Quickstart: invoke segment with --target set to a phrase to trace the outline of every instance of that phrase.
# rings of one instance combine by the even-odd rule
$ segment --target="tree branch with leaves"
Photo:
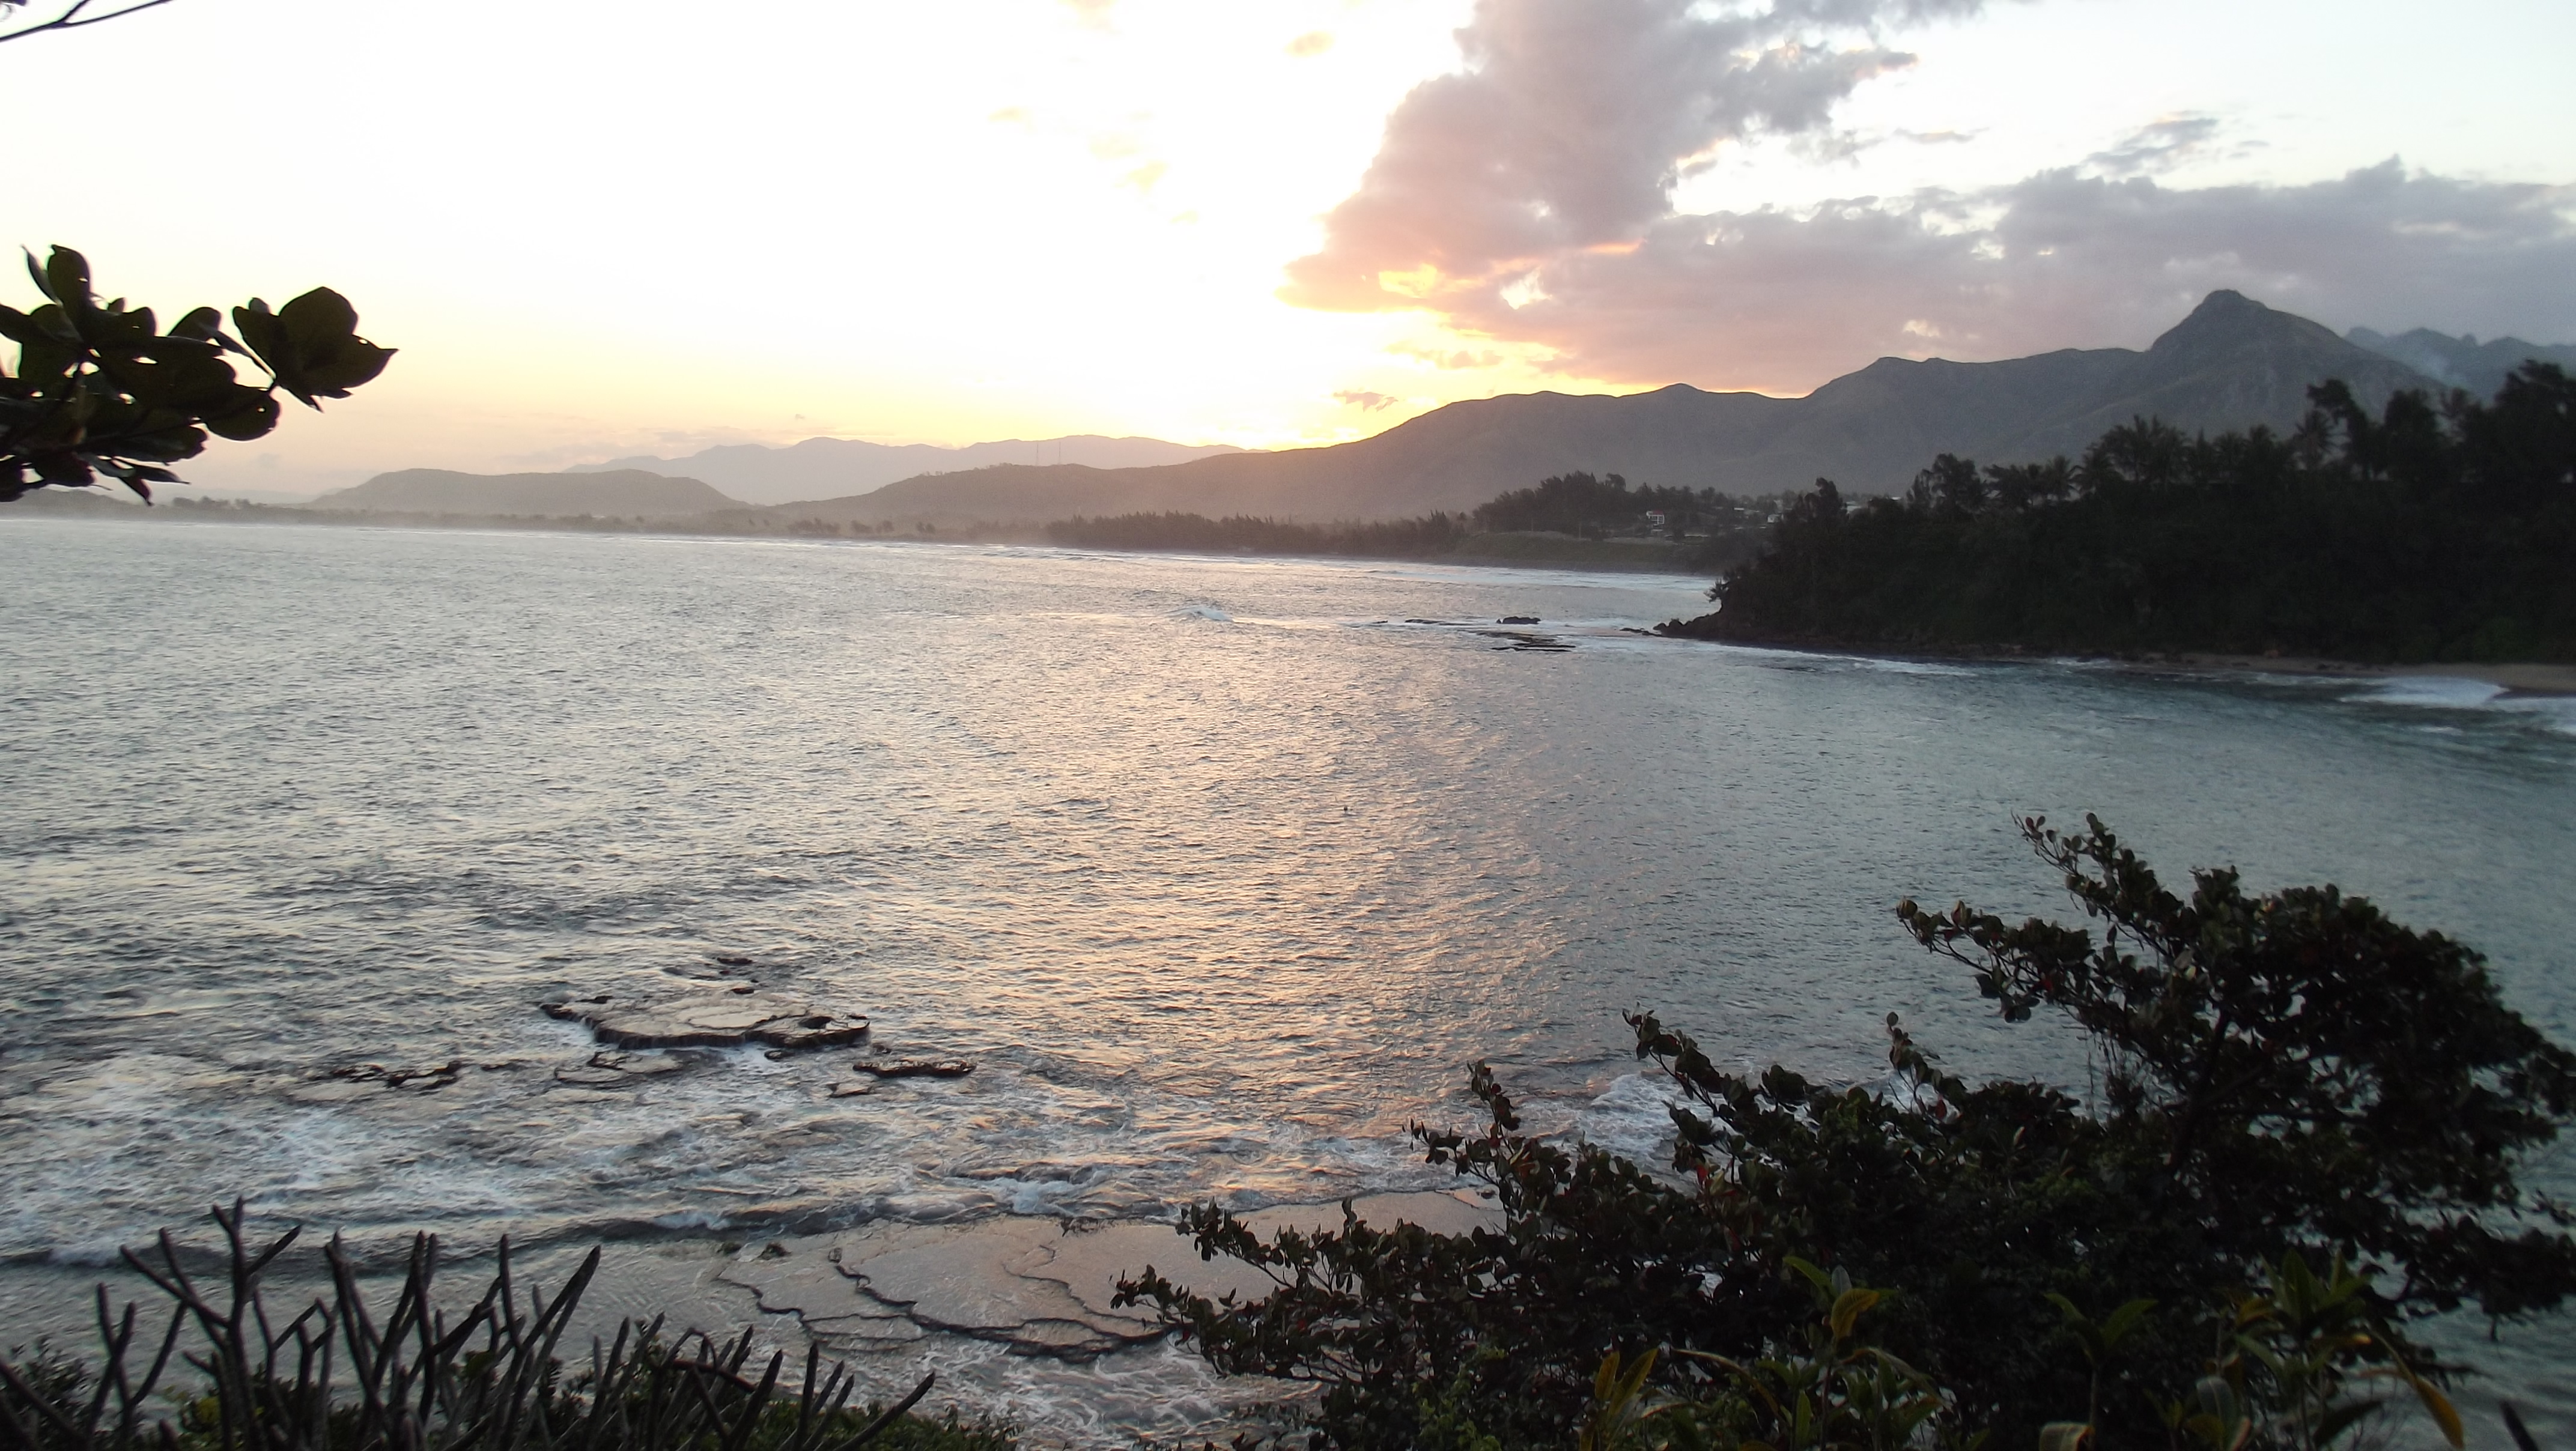
[[[229,334],[214,307],[196,307],[163,333],[150,308],[129,308],[122,297],[102,303],[92,292],[89,265],[79,252],[57,246],[42,265],[29,253],[28,270],[45,302],[29,313],[0,304],[0,335],[18,347],[15,368],[0,376],[0,503],[45,486],[84,487],[112,478],[149,502],[151,484],[179,480],[165,465],[197,456],[211,435],[241,442],[262,437],[278,424],[280,390],[318,411],[322,398],[340,398],[380,375],[394,353],[357,335],[357,313],[344,297],[327,287],[306,292],[273,311],[258,297],[232,310]],[[265,383],[243,383],[230,359],[238,358],[265,374]]]

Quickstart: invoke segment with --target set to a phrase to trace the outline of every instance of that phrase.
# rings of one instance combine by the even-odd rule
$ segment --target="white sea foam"
[[[2342,697],[2347,703],[2444,711],[2521,720],[2557,734],[2576,735],[2576,696],[2519,694],[2491,682],[2459,677],[2426,675],[2397,677],[2372,682],[2366,689]]]
[[[1671,1081],[1658,1074],[1635,1072],[1621,1075],[1574,1114],[1574,1133],[1581,1139],[1650,1170],[1669,1164],[1675,1131],[1670,1111],[1685,1100]]]
[[[2455,709],[2475,709],[2495,701],[2507,693],[2503,686],[2475,679],[2427,675],[2396,677],[2375,681],[2362,691],[2346,697],[2350,702]]]

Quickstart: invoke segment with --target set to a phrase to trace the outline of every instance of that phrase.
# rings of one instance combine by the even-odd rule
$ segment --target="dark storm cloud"
[[[1668,212],[1673,185],[1721,142],[1757,133],[1795,135],[1823,129],[1833,106],[1867,78],[1911,63],[1910,55],[1868,43],[1836,46],[1835,37],[1863,39],[1875,24],[1974,12],[1981,0],[1780,0],[1768,6],[1708,15],[1690,0],[1481,0],[1459,39],[1469,68],[1416,86],[1390,116],[1380,150],[1357,191],[1329,214],[1324,248],[1292,264],[1283,297],[1305,306],[1365,311],[1488,281],[1499,271],[1592,245],[1628,241]]]

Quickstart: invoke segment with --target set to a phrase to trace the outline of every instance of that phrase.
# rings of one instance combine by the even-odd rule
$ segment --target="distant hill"
[[[1041,440],[1003,440],[951,448],[928,445],[885,445],[819,436],[791,446],[728,445],[709,448],[683,458],[628,457],[566,470],[575,473],[633,470],[703,480],[744,501],[762,506],[848,496],[922,474],[981,468],[998,464],[1079,465],[1097,469],[1132,469],[1170,465],[1241,450],[1228,446],[1192,446],[1148,438],[1083,435]]]
[[[2348,341],[2401,362],[2446,386],[2466,389],[2482,397],[2492,397],[2512,370],[2529,360],[2552,362],[2576,371],[2576,344],[2540,345],[2509,337],[2479,343],[2474,336],[2453,337],[2421,328],[2393,337],[2358,327],[2345,335]]]
[[[312,505],[320,509],[486,516],[573,516],[677,518],[742,507],[740,502],[693,478],[676,478],[635,470],[577,475],[546,473],[480,475],[433,469],[412,469],[381,474],[361,484],[321,495]]]
[[[2345,379],[2367,405],[2432,380],[2403,363],[2348,342],[2318,324],[2221,290],[2146,350],[2069,350],[1988,364],[1885,358],[1794,400],[1675,386],[1628,396],[1537,393],[1450,404],[1368,439],[1326,448],[1226,455],[1150,469],[1013,464],[904,480],[867,494],[796,506],[785,514],[835,520],[1028,520],[1159,511],[1361,520],[1470,509],[1501,492],[1569,471],[1618,472],[1637,482],[1756,494],[1802,488],[1824,475],[1854,494],[1899,492],[1937,453],[1954,452],[1985,462],[2034,461],[2077,452],[2108,427],[2138,416],[2156,416],[2194,433],[2263,424],[2286,431],[2305,413],[2307,386],[2331,377]]]

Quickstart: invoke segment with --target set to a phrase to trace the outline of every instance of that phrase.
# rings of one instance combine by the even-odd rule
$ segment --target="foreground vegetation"
[[[596,1249],[555,1295],[513,1281],[506,1240],[494,1279],[462,1308],[437,1292],[438,1242],[419,1236],[391,1303],[370,1303],[338,1241],[325,1250],[332,1291],[283,1318],[261,1294],[261,1277],[298,1236],[293,1229],[264,1247],[246,1241],[240,1205],[213,1214],[226,1240],[219,1282],[203,1284],[187,1269],[192,1256],[165,1232],[154,1254],[125,1251],[125,1261],[163,1297],[153,1314],[132,1303],[115,1312],[104,1284],[96,1297],[102,1357],[95,1365],[39,1347],[0,1358],[0,1443],[24,1451],[95,1451],[150,1446],[165,1451],[764,1451],[1007,1451],[1014,1439],[1005,1427],[911,1414],[935,1380],[927,1376],[895,1406],[852,1406],[853,1379],[809,1349],[798,1376],[779,1353],[755,1363],[750,1331],[724,1343],[694,1331],[665,1340],[663,1322],[619,1322],[611,1345],[592,1344],[586,1365],[568,1371],[557,1350],[601,1258]]]
[[[1279,1288],[1251,1303],[1201,1298],[1152,1273],[1121,1287],[1127,1303],[1150,1303],[1216,1367],[1317,1383],[1316,1432],[1336,1446],[1469,1448],[1548,1445],[1767,1448],[1950,1446],[2310,1451],[2345,1442],[2392,1396],[2419,1401],[2454,1446],[2463,1434],[2440,1384],[2451,1374],[2407,1338],[2409,1323],[2470,1304],[2504,1321],[2554,1311],[2576,1287],[2569,1213],[2520,1187],[2516,1164],[2576,1113],[2576,1058],[2503,1005],[2476,952],[2323,886],[2249,896],[2232,870],[2202,870],[2179,896],[2099,823],[2073,833],[2025,822],[2030,841],[2102,931],[1900,903],[1899,921],[1921,945],[1964,964],[2009,1021],[2055,1013],[2085,1035],[2099,1091],[2085,1102],[2043,1082],[1963,1082],[1889,1019],[1889,1087],[1817,1085],[1783,1068],[1733,1075],[1649,1014],[1633,1018],[1638,1056],[1658,1064],[1680,1096],[1670,1174],[1526,1133],[1504,1085],[1482,1064],[1470,1076],[1488,1122],[1471,1133],[1416,1127],[1430,1159],[1488,1187],[1505,1215],[1501,1229],[1456,1236],[1364,1226],[1264,1241],[1212,1205],[1186,1216],[1199,1252],[1262,1266]]]
[[[18,348],[15,370],[0,371],[0,503],[46,487],[80,488],[111,479],[148,502],[152,484],[178,480],[165,465],[199,455],[211,435],[239,441],[265,437],[280,421],[279,391],[317,410],[321,398],[342,398],[379,375],[394,354],[356,335],[357,314],[343,296],[318,287],[273,310],[258,297],[230,311],[236,338],[213,307],[192,308],[164,334],[151,310],[95,296],[88,261],[72,248],[55,247],[41,265],[30,253],[26,267],[43,301],[30,313],[0,304],[0,337]],[[265,384],[242,383],[230,359],[237,359],[265,375]]]
[[[1718,612],[1665,627],[1668,633],[1723,640],[1877,648],[2282,652],[2368,661],[2576,660],[2576,382],[2554,364],[2526,363],[2490,402],[2399,393],[2375,418],[2338,382],[2310,389],[2314,407],[2302,429],[2285,438],[2261,430],[2201,439],[2144,419],[2108,432],[2076,462],[1984,467],[1944,454],[1900,497],[1852,505],[1827,481],[1793,503],[1754,560],[1714,588]]]

